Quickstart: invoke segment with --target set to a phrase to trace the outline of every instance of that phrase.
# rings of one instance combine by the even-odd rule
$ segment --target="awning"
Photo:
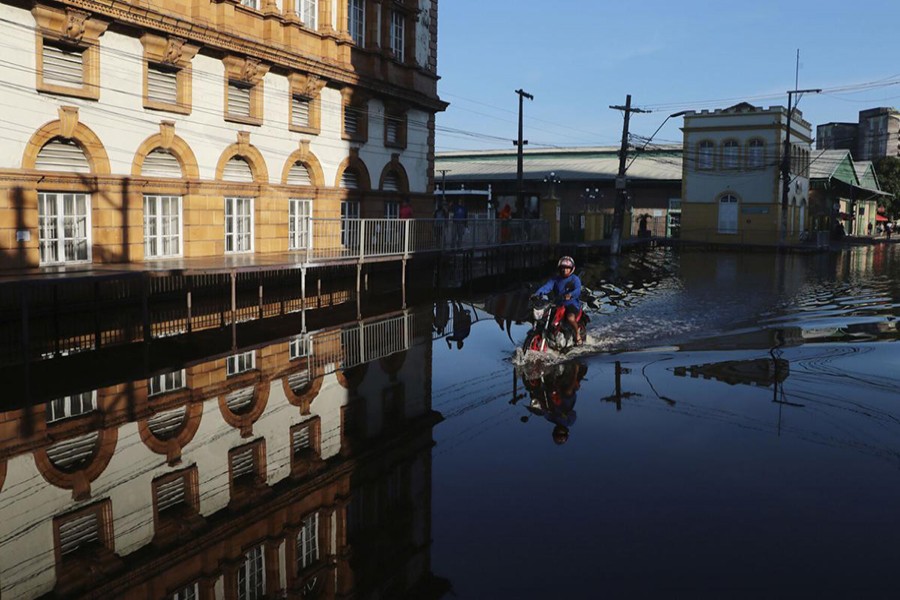
[[[890,220],[884,215],[882,214],[876,214],[875,218],[877,222],[886,222]]]

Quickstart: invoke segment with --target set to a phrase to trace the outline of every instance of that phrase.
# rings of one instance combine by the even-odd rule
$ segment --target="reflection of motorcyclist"
[[[577,417],[575,409],[575,404],[581,381],[587,372],[587,366],[580,362],[571,362],[561,366],[561,371],[550,373],[526,383],[531,398],[531,402],[528,408],[532,413],[543,416],[547,420],[555,425],[552,434],[555,443],[559,445],[563,444],[568,440],[570,428],[574,425]]]
[[[534,292],[536,296],[553,293],[558,301],[566,308],[566,318],[575,333],[575,343],[579,345],[583,343],[577,321],[581,308],[580,296],[582,291],[582,285],[578,276],[574,274],[575,262],[570,256],[562,256],[558,262],[558,273]]]

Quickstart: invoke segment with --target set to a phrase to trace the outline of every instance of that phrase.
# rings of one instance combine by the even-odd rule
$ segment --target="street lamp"
[[[556,199],[556,186],[562,182],[555,172],[550,173],[542,179],[548,191],[548,199]]]
[[[636,153],[626,167],[626,171],[636,159],[639,153],[643,152],[647,147],[655,136],[670,119],[683,116],[692,111],[688,110],[682,110],[667,116],[664,120]]]

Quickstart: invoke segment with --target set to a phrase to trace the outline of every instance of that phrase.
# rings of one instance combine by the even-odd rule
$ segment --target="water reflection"
[[[576,421],[577,417],[575,406],[580,385],[588,370],[587,365],[579,360],[542,367],[521,373],[522,381],[529,400],[526,407],[530,414],[540,417],[553,424],[552,437],[557,445],[565,444],[568,440],[570,432]],[[511,401],[513,405],[526,394],[516,394]],[[521,417],[522,423],[528,423],[529,415]]]
[[[439,597],[449,586],[430,572],[432,429],[441,418],[431,407],[431,314],[426,310],[395,313],[244,348],[137,379],[53,398],[32,408],[4,412],[0,431],[0,579],[1,597],[30,598],[38,595],[153,598],[396,597]],[[33,428],[22,425],[27,414],[34,422]]]

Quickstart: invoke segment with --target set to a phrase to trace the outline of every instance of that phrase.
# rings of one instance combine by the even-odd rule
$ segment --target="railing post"
[[[361,261],[364,257],[364,236],[366,221],[363,219],[358,219],[357,222],[359,232],[358,237],[359,244],[358,245],[359,258]]]
[[[412,221],[412,219],[404,219],[404,257],[408,257],[409,255],[410,230]]]

